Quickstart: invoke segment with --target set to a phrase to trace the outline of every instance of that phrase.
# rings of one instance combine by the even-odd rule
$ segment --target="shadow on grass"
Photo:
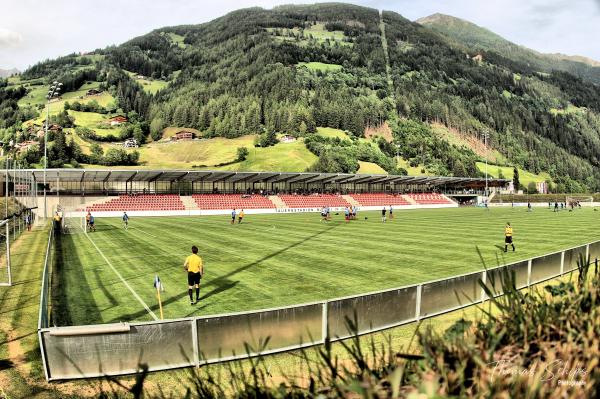
[[[214,295],[216,295],[233,288],[239,284],[239,281],[233,281],[231,282],[222,284],[202,296],[201,296],[200,300],[204,300]],[[201,285],[201,289],[202,291],[202,287]]]
[[[213,280],[212,280],[205,285],[208,286],[215,285],[220,286],[227,285],[230,280],[228,279],[235,275],[251,268],[257,266],[263,262],[282,254],[319,236],[326,233],[344,224],[337,224],[328,227],[312,235],[302,239],[283,248],[265,256],[253,262],[243,266]]]
[[[65,326],[76,324],[86,324],[76,316],[84,312],[85,320],[101,321],[101,315],[92,294],[92,291],[85,274],[84,267],[80,259],[85,258],[82,254],[78,254],[77,247],[74,243],[71,236],[67,235],[56,234],[53,250],[51,288],[52,312],[52,325]],[[104,293],[108,292],[101,284],[101,288]]]

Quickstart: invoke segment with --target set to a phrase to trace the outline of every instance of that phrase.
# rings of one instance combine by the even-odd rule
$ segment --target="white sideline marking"
[[[90,235],[86,233],[85,235],[105,261],[110,267],[113,271],[125,285],[130,291],[134,296],[154,319],[155,320],[160,320],[156,315],[133,289],[126,281],[122,276],[107,258],[104,254],[95,243],[89,236]]]

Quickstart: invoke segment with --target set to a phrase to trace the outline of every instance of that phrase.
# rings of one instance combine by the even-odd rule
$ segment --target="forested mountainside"
[[[429,174],[478,176],[477,162],[485,155],[477,144],[488,134],[488,145],[498,164],[514,166],[535,173],[547,172],[559,191],[597,190],[600,180],[600,89],[589,78],[515,59],[496,49],[477,50],[441,33],[405,19],[397,13],[335,3],[304,6],[282,6],[269,10],[254,8],[239,10],[205,24],[161,28],[117,46],[45,61],[0,84],[0,127],[5,142],[31,139],[29,124],[42,121],[43,96],[50,81],[62,81],[65,93],[51,119],[61,122],[67,129],[55,134],[66,149],[50,151],[52,164],[135,164],[139,160],[128,151],[106,147],[110,141],[136,138],[143,159],[146,146],[155,154],[173,127],[193,129],[204,139],[197,143],[199,149],[212,138],[237,139],[255,135],[255,145],[261,148],[276,145],[281,134],[294,136],[315,156],[308,169],[332,172],[357,172],[360,162],[374,163],[389,173],[406,173],[405,168],[415,167]],[[91,116],[118,114],[128,117],[128,124],[111,133]],[[30,164],[39,163],[39,151],[34,147],[19,153]],[[319,134],[321,127],[340,129],[346,133],[335,137]],[[105,96],[102,101],[80,93],[91,86]],[[238,151],[239,158],[222,163],[243,162],[249,151]]]
[[[418,19],[417,23],[432,29],[465,46],[472,51],[493,51],[507,58],[525,63],[532,68],[536,68],[541,72],[550,72],[557,70],[568,72],[578,77],[600,84],[600,62],[579,56],[570,56],[562,54],[544,54],[509,41],[497,34],[477,25],[459,18],[437,13],[426,17]]]

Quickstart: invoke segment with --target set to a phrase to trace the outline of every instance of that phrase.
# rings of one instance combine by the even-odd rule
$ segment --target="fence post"
[[[565,251],[561,252],[561,260],[560,271],[560,275],[563,275],[564,271],[564,265],[565,255]]]
[[[417,287],[417,291],[416,295],[417,295],[416,301],[415,318],[417,321],[420,320],[421,301],[422,297],[422,284],[419,284]]]
[[[328,336],[328,302],[326,301],[322,303],[322,341],[324,344]]]
[[[586,261],[587,263],[590,255],[590,244],[587,244],[586,247],[585,263]]]
[[[528,261],[528,265],[527,282],[527,286],[528,288],[531,284],[531,277],[532,263],[532,259],[529,259]]]
[[[10,250],[10,229],[8,221],[6,224],[6,252],[7,250],[6,256],[8,275],[8,283],[10,287],[12,284],[11,261]]]
[[[199,368],[200,366],[199,345],[199,339],[197,325],[197,320],[198,319],[194,318],[191,320],[192,324],[192,335],[194,340],[193,345],[193,350],[195,367]]]
[[[486,285],[487,281],[487,270],[484,270],[482,273],[482,281],[483,285]],[[485,291],[483,287],[481,287],[481,303],[485,302],[486,298],[486,296]]]
[[[16,218],[15,220],[16,216],[14,214],[12,218],[13,222],[13,242],[15,241],[16,237]]]

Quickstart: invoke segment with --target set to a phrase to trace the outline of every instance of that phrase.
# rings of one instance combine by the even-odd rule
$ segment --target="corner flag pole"
[[[161,320],[163,320],[164,319],[163,314],[163,309],[160,294],[161,289],[163,289],[160,279],[156,274],[155,277],[154,285],[157,291],[157,297],[159,305],[160,315]]]
[[[160,290],[157,286],[157,294],[159,306],[160,314],[161,321],[162,320],[164,319],[163,315],[163,311],[161,299],[160,294]]]

